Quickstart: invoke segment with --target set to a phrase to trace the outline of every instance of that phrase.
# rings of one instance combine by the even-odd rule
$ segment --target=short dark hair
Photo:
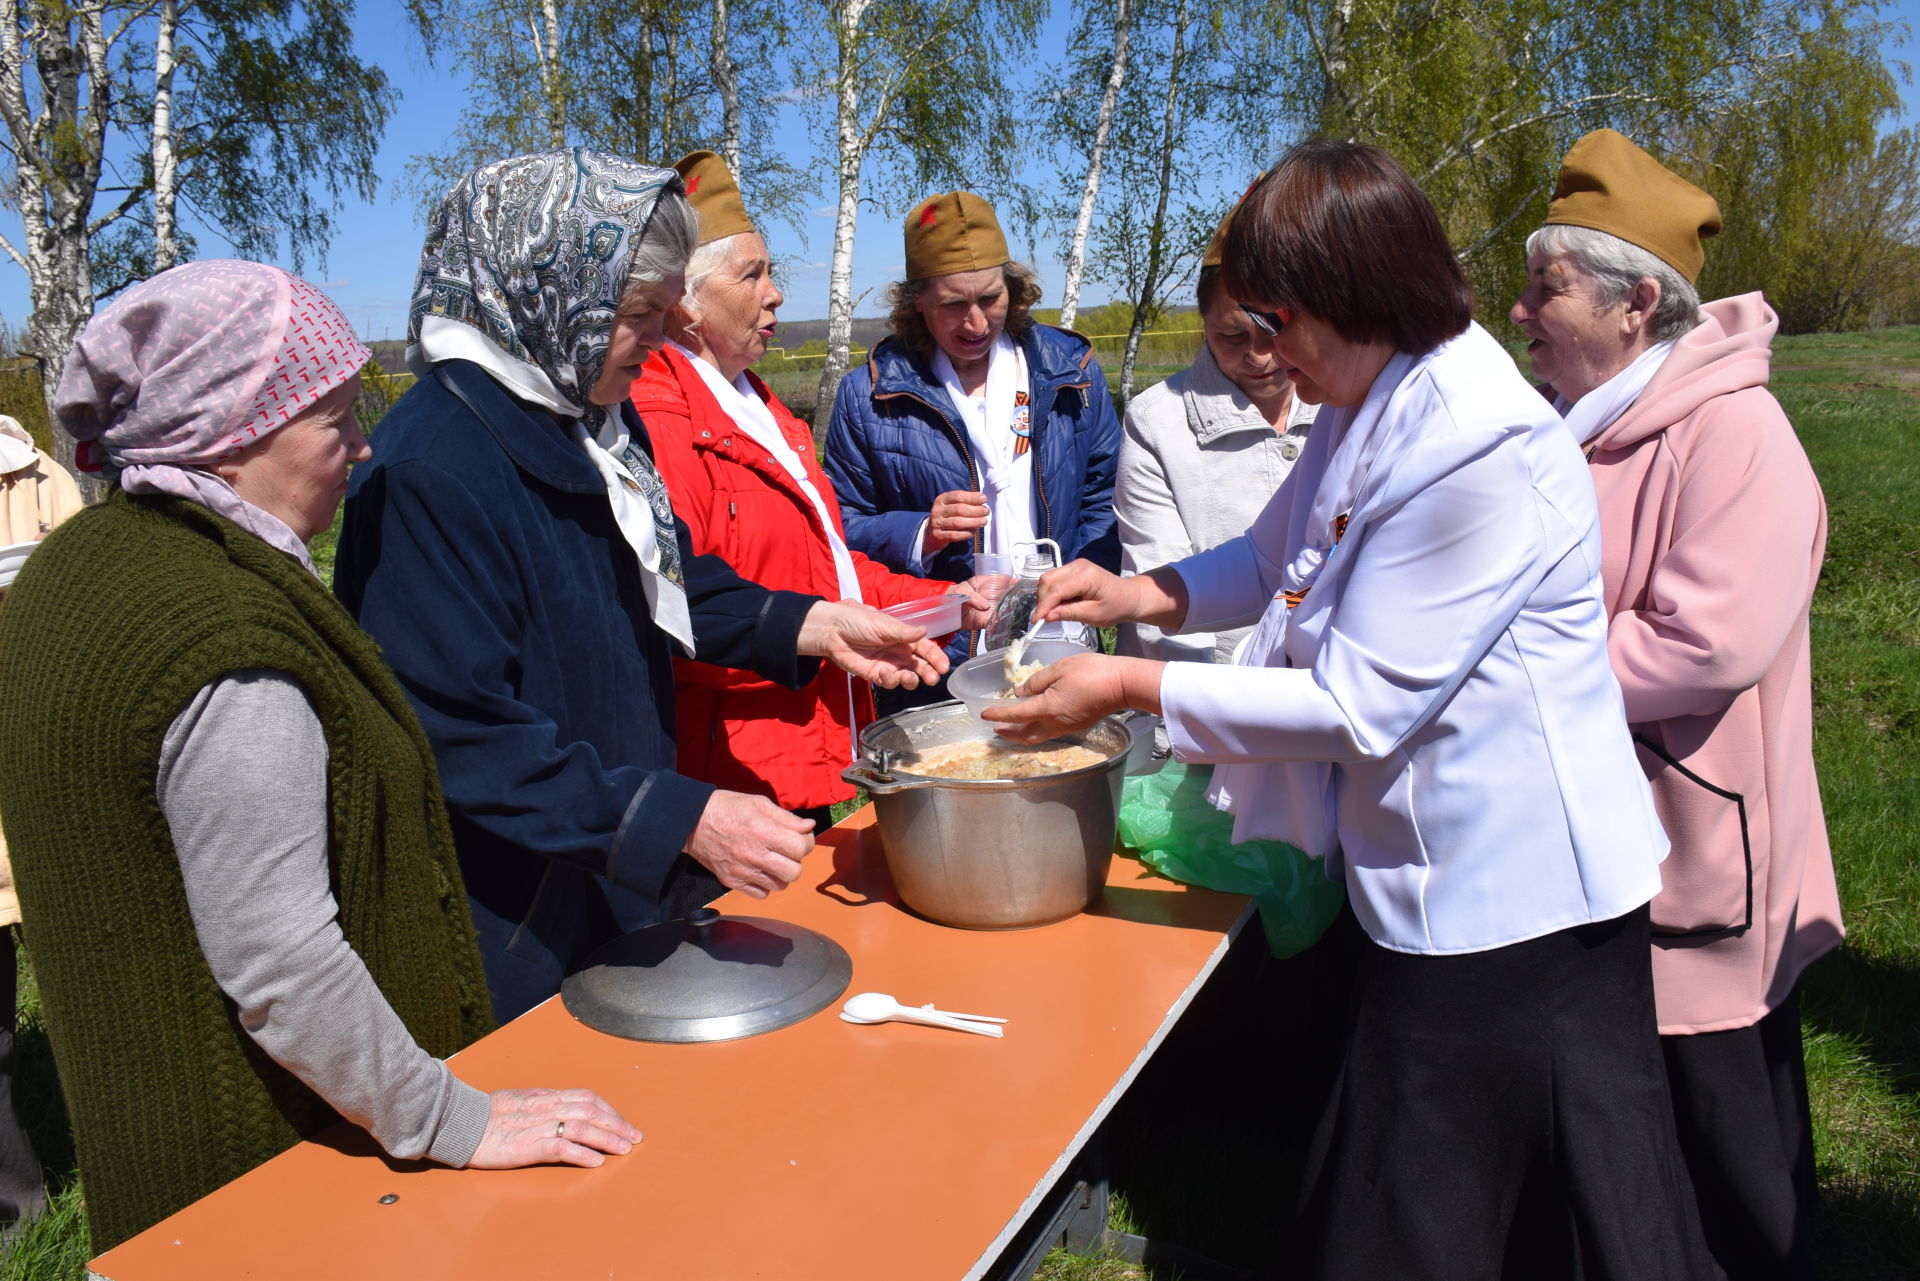
[[[1221,282],[1236,298],[1308,313],[1324,319],[1345,339],[1358,344],[1384,340],[1401,352],[1423,353],[1464,331],[1472,320],[1474,296],[1431,203],[1403,168],[1381,149],[1361,144],[1314,140],[1294,147],[1245,195],[1226,238]]]
[[[915,302],[933,277],[927,279],[895,282],[888,287],[887,296],[890,307],[888,322],[893,336],[923,359],[931,359],[936,346],[933,338]],[[1037,275],[1023,264],[1011,261],[1003,265],[1003,279],[1008,290],[1009,305],[1004,331],[1015,341],[1023,337],[1033,324],[1030,310],[1041,300],[1042,292]]]

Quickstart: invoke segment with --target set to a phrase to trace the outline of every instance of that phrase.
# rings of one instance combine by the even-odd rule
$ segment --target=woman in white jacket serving
[[[1647,911],[1666,849],[1608,664],[1595,500],[1577,448],[1499,345],[1471,321],[1472,296],[1430,203],[1385,152],[1348,143],[1297,146],[1245,198],[1225,245],[1223,284],[1273,340],[1300,396],[1326,405],[1296,467],[1244,537],[1141,576],[1121,578],[1079,561],[1043,578],[1037,616],[1208,631],[1259,620],[1236,666],[1080,655],[1033,676],[1022,701],[987,713],[1023,742],[1049,738],[1125,706],[1160,711],[1180,759],[1216,763],[1214,801],[1236,814],[1235,837],[1284,839],[1327,861],[1367,938],[1356,970],[1339,1071],[1305,1174],[1303,1202],[1313,1277],[1691,1277],[1705,1270],[1672,1126],[1654,1020]]]

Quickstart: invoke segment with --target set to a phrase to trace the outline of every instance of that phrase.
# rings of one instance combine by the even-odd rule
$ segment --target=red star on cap
[[[701,179],[701,175],[696,173],[687,179],[685,186],[686,194],[690,196],[696,193],[700,184]]]
[[[923,208],[919,220],[922,227],[929,227],[936,224],[936,213],[934,205],[931,203]]]

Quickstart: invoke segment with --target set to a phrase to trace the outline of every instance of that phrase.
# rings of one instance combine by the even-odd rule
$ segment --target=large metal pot
[[[974,929],[1011,929],[1045,924],[1077,915],[1099,896],[1106,881],[1131,736],[1121,720],[1110,717],[1067,740],[1106,754],[1105,762],[1054,775],[1008,780],[948,779],[912,774],[912,758],[923,749],[993,736],[960,703],[945,703],[913,709],[877,721],[861,733],[862,759],[842,773],[844,779],[869,791],[892,877],[903,902],[914,911],[940,923]]]

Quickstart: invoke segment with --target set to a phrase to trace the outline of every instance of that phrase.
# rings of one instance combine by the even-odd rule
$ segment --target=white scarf
[[[753,440],[763,447],[793,480],[811,504],[825,532],[837,575],[839,600],[862,601],[861,590],[851,556],[820,493],[808,474],[802,459],[782,433],[768,405],[756,393],[743,372],[730,384],[712,364],[677,342],[670,344],[688,359],[724,413]]]
[[[1617,374],[1573,403],[1557,395],[1553,403],[1577,443],[1584,447],[1629,409],[1651,380],[1675,345],[1674,339],[1653,345]]]
[[[1310,588],[1338,543],[1337,519],[1351,511],[1360,492],[1384,452],[1395,457],[1413,443],[1403,431],[1389,450],[1392,424],[1385,412],[1392,396],[1419,357],[1398,352],[1385,364],[1359,407],[1338,408],[1317,418],[1315,430],[1327,433],[1334,442],[1332,454],[1315,491],[1306,522],[1304,545],[1283,572],[1282,591],[1304,592]],[[1250,652],[1250,663],[1266,666],[1267,652]],[[1282,626],[1290,610],[1269,608],[1268,615],[1279,614]],[[1266,651],[1277,649],[1281,632],[1277,628]]]
[[[639,561],[645,598],[654,623],[678,642],[689,657],[696,651],[680,560],[674,519],[664,482],[632,443],[628,432],[616,414],[605,417],[599,440],[589,435],[584,422],[573,423],[573,434],[604,481],[617,526]]]
[[[962,390],[959,375],[944,351],[936,348],[932,364],[962,420],[980,466],[982,484],[990,511],[989,522],[982,534],[982,551],[1012,556],[1017,544],[1035,539],[1033,516],[1033,450],[1014,452],[1021,437],[1014,430],[1019,417],[1030,414],[1030,406],[1015,404],[1020,392],[1031,396],[1025,353],[1002,331],[991,348],[984,395],[979,400]]]
[[[1321,601],[1289,608],[1287,592],[1308,593],[1337,549],[1337,518],[1352,511],[1373,473],[1388,474],[1396,461],[1418,443],[1418,434],[1386,413],[1395,394],[1421,357],[1399,352],[1387,362],[1359,406],[1323,410],[1315,420],[1314,442],[1330,442],[1331,453],[1317,483],[1305,518],[1299,552],[1281,571],[1281,588],[1267,606],[1256,629],[1236,649],[1232,660],[1239,667],[1292,666],[1287,652],[1289,632],[1303,627],[1315,644],[1328,616]],[[1299,846],[1317,857],[1332,853],[1334,821],[1331,805],[1331,766],[1324,762],[1301,762],[1224,764],[1216,767],[1208,798],[1221,809],[1239,810],[1242,799],[1264,794],[1293,814]]]
[[[592,438],[581,420],[585,410],[564,396],[538,366],[509,354],[469,324],[429,314],[421,318],[418,342],[406,348],[407,365],[417,378],[429,376],[432,365],[457,358],[477,364],[518,399],[536,404],[574,420],[572,432],[607,487],[608,499],[622,536],[633,550],[642,570],[643,590],[653,620],[691,656],[695,648],[672,515],[663,480],[647,458],[633,446],[616,410],[607,411],[599,440]]]

